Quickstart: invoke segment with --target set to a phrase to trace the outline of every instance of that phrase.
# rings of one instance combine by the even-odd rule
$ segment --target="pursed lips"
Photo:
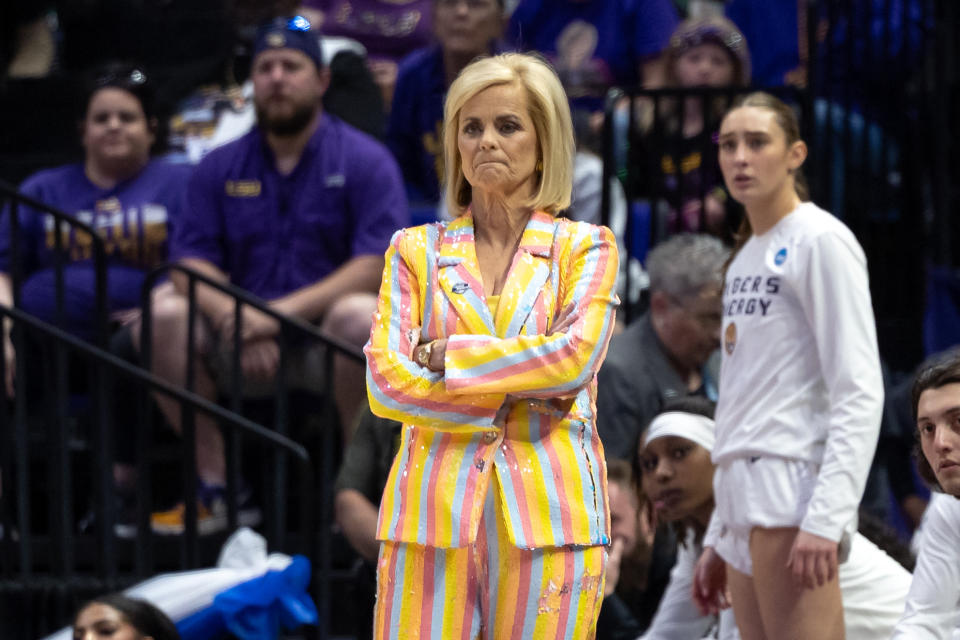
[[[658,493],[654,499],[654,506],[658,509],[662,509],[670,504],[678,501],[682,496],[682,491],[679,489],[668,489]]]

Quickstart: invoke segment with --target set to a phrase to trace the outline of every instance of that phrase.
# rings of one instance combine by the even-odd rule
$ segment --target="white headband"
[[[647,429],[644,439],[644,446],[657,439],[668,436],[678,436],[694,442],[711,452],[715,442],[715,421],[705,416],[685,412],[673,411],[657,415]]]

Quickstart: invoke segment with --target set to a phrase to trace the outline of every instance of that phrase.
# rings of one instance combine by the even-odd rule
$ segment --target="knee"
[[[186,330],[188,319],[189,306],[186,298],[174,293],[154,297],[151,301],[150,315],[153,328],[153,334],[155,338],[160,336],[169,337],[179,335],[186,335]]]
[[[376,296],[369,293],[356,293],[343,296],[335,301],[325,315],[320,328],[327,333],[359,346],[364,345],[369,337],[373,314],[376,310],[377,304]]]

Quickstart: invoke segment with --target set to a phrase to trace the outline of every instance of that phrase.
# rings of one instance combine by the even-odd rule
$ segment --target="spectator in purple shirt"
[[[409,221],[399,169],[385,146],[322,111],[321,99],[328,85],[329,71],[322,65],[319,47],[304,18],[281,19],[259,29],[251,67],[258,126],[238,140],[212,151],[197,167],[187,187],[187,217],[171,241],[171,257],[212,278],[237,285],[263,298],[278,312],[319,324],[325,332],[360,347],[368,337],[383,265],[383,254],[393,233]],[[229,383],[231,373],[218,364],[233,344],[235,307],[232,300],[206,287],[198,287],[197,300],[204,322],[198,323],[196,367],[196,391],[213,399],[220,384]],[[183,385],[188,349],[186,282],[175,279],[176,292],[157,295],[154,313],[155,373]],[[225,466],[222,436],[212,420],[197,418],[200,532],[213,531],[225,520],[224,495]],[[241,362],[244,381],[260,383],[270,390],[279,363],[278,323],[248,307],[244,307]],[[350,425],[364,393],[363,367],[335,356],[333,385],[342,425]],[[183,531],[182,506],[153,516],[153,529],[164,534]],[[179,427],[179,406],[167,399],[160,404],[172,426]],[[289,382],[319,389],[310,366],[305,366],[302,378]],[[300,357],[309,357],[310,348],[293,353],[295,371]]]
[[[176,224],[181,212],[182,186],[189,170],[149,157],[156,138],[157,120],[152,84],[144,70],[126,64],[110,63],[94,72],[83,99],[84,111],[80,126],[84,161],[38,172],[26,179],[19,188],[23,194],[59,209],[92,226],[103,239],[107,255],[107,301],[115,323],[121,324],[138,314],[140,288],[147,271],[167,260],[167,231]],[[57,322],[76,335],[90,340],[96,335],[95,274],[91,254],[92,239],[63,225],[61,232],[66,259],[63,269],[64,295],[63,318],[56,318],[55,226],[52,217],[22,206],[19,211],[20,234],[21,306],[26,311],[49,323]],[[0,221],[0,304],[13,305],[12,244],[9,210],[5,210]],[[14,351],[9,339],[9,323],[4,332],[8,394],[13,395]]]
[[[498,41],[503,32],[505,20],[503,0],[433,0],[433,25],[437,42],[412,53],[401,62],[387,130],[387,143],[401,167],[411,202],[436,204],[440,199],[440,183],[443,179],[441,137],[444,101],[448,87],[464,67],[478,56],[500,52]]]

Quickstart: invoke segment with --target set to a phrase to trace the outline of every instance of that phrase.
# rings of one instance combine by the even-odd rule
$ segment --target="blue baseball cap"
[[[299,50],[312,60],[318,69],[323,69],[322,56],[317,33],[312,31],[310,22],[302,16],[295,16],[287,18],[278,18],[258,28],[253,53],[254,59],[264,50],[286,48]]]

